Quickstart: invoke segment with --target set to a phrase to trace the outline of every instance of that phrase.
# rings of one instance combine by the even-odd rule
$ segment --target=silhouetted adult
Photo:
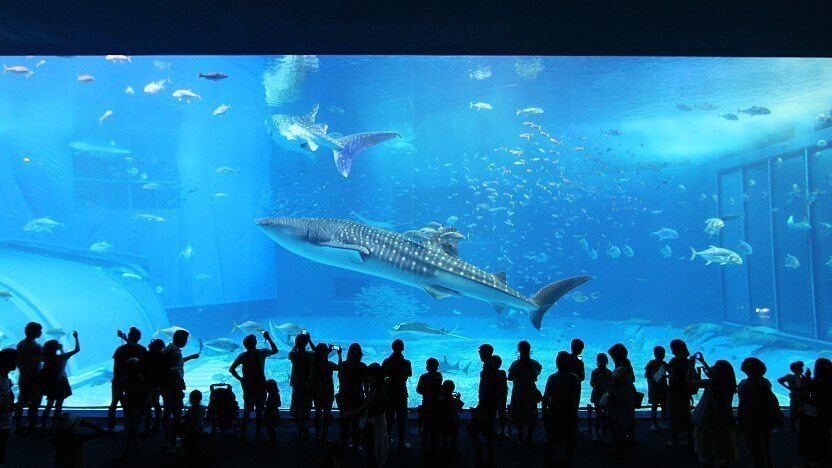
[[[270,336],[268,331],[263,331],[263,336],[269,345],[269,349],[257,349],[257,335],[249,334],[243,340],[243,345],[246,350],[237,357],[232,364],[229,371],[242,384],[244,405],[241,427],[241,439],[245,442],[247,435],[247,428],[251,412],[255,410],[255,423],[256,429],[255,440],[259,441],[262,437],[261,433],[264,407],[266,399],[266,386],[265,365],[267,358],[278,353],[278,348]],[[242,365],[242,376],[236,370]]]
[[[617,448],[622,451],[628,448],[632,440],[632,436],[635,419],[635,395],[631,375],[625,366],[617,366],[613,372],[611,381],[605,394],[601,399],[599,403],[606,416],[612,436]]]
[[[389,439],[387,430],[386,413],[388,406],[385,400],[388,387],[385,383],[384,372],[381,365],[374,363],[367,366],[368,395],[357,409],[342,414],[343,418],[353,419],[366,415],[362,420],[362,426],[364,433],[365,447],[367,454],[368,467],[380,467],[386,462],[389,445]]]
[[[702,363],[707,379],[698,380],[696,384],[697,388],[704,388],[704,392],[693,413],[695,445],[695,451],[702,465],[708,467],[728,467],[737,457],[738,451],[737,442],[737,431],[732,408],[733,397],[737,390],[737,385],[734,370],[730,363],[724,360],[718,360],[710,367],[698,353],[697,359]]]
[[[71,387],[66,372],[67,361],[81,350],[77,332],[73,330],[72,335],[74,342],[74,350],[67,352],[63,352],[63,346],[58,340],[51,340],[44,343],[43,352],[44,364],[38,375],[38,387],[40,391],[46,398],[46,404],[41,419],[41,431],[45,432],[50,412],[54,405],[55,410],[53,424],[61,413],[65,399],[72,395]]]
[[[484,461],[489,466],[494,466],[494,450],[495,434],[494,421],[497,410],[497,401],[499,397],[499,391],[495,368],[492,363],[493,347],[489,344],[484,344],[479,347],[479,357],[483,364],[480,376],[478,395],[479,400],[476,408],[473,409],[468,428],[469,435],[475,452],[476,465],[482,465]],[[486,457],[483,461],[483,456],[480,435],[486,440]]]
[[[133,358],[139,359],[140,364],[144,359],[147,351],[145,347],[139,344],[141,337],[141,331],[132,326],[126,336],[120,329],[117,333],[118,337],[125,340],[126,343],[118,347],[113,354],[113,377],[111,383],[111,401],[108,410],[108,430],[113,432],[115,424],[116,409],[119,403],[119,396],[120,394],[119,383],[126,375],[127,365],[127,361]]]
[[[580,379],[572,372],[575,363],[569,353],[562,351],[556,356],[556,365],[557,371],[548,378],[543,395],[543,403],[544,425],[547,435],[546,465],[552,464],[555,457],[555,446],[560,445],[564,446],[564,461],[563,466],[571,466],[577,438],[578,416],[578,410],[580,399]]]
[[[406,432],[408,394],[406,385],[407,381],[412,375],[412,367],[410,361],[403,357],[404,345],[403,340],[397,339],[392,342],[391,346],[393,353],[383,361],[382,366],[387,386],[386,396],[388,407],[386,415],[388,430],[392,430],[394,418],[397,425],[397,448],[402,451],[410,446],[405,440]]]
[[[541,393],[536,384],[542,369],[541,364],[530,357],[531,347],[529,341],[520,341],[517,346],[518,354],[518,359],[511,364],[508,371],[508,380],[513,382],[510,405],[510,417],[512,425],[516,427],[518,434],[518,442],[523,443],[531,443],[537,420],[537,406],[542,398]]]
[[[809,396],[803,410],[799,435],[799,453],[809,462],[824,466],[828,466],[832,461],[832,451],[829,444],[829,438],[832,431],[832,361],[825,358],[816,359],[814,376],[809,383]]]
[[[426,372],[419,377],[416,390],[418,394],[422,396],[419,418],[421,426],[421,433],[422,447],[423,451],[435,451],[438,447],[439,439],[438,416],[438,405],[441,394],[441,390],[443,379],[442,374],[438,371],[439,363],[436,358],[431,357],[426,360]]]
[[[322,443],[328,443],[327,437],[333,404],[335,397],[333,373],[337,371],[342,361],[342,353],[341,348],[319,342],[314,349],[314,357],[310,383],[314,408],[314,424],[316,440]],[[338,365],[329,360],[329,354],[333,349],[337,351]]]
[[[741,371],[745,373],[747,377],[738,384],[738,417],[739,429],[743,434],[754,465],[759,468],[769,468],[773,466],[770,450],[771,431],[775,428],[777,415],[779,411],[777,399],[771,389],[771,382],[765,378],[766,367],[763,362],[755,357],[745,358],[741,365]]]
[[[40,403],[40,396],[37,387],[37,378],[42,365],[43,357],[42,347],[37,341],[42,335],[42,325],[36,322],[31,322],[26,325],[24,330],[25,338],[18,343],[16,349],[18,353],[18,361],[17,365],[19,373],[18,380],[18,399],[14,414],[16,429],[19,433],[23,431],[22,418],[24,408],[28,408],[28,426],[29,430],[35,430],[38,407]]]
[[[292,364],[290,383],[292,390],[290,409],[290,414],[296,421],[299,437],[304,438],[308,437],[308,429],[306,425],[311,410],[312,398],[310,385],[312,369],[314,358],[314,353],[306,348],[311,344],[310,335],[303,333],[295,336],[295,344],[289,354],[289,359]]]
[[[691,396],[696,393],[696,387],[690,383],[695,379],[694,365],[685,342],[679,339],[675,339],[670,342],[670,350],[674,357],[668,362],[668,412],[672,437],[671,446],[679,447],[679,438],[682,433],[686,434],[689,449],[693,449],[693,436],[691,424]]]
[[[148,387],[142,372],[141,361],[136,357],[132,357],[122,364],[121,376],[113,385],[114,398],[122,404],[126,433],[126,442],[122,456],[126,458],[131,449],[138,449],[138,426],[146,412],[147,407]]]
[[[166,381],[162,391],[162,396],[164,401],[163,422],[163,430],[165,434],[166,443],[171,447],[175,446],[177,437],[182,435],[181,419],[184,406],[184,394],[186,387],[184,378],[185,374],[184,367],[185,362],[199,358],[199,353],[183,357],[182,350],[188,343],[189,331],[179,329],[173,334],[172,343],[165,347],[162,353],[167,371]]]
[[[351,443],[351,448],[357,452],[360,442],[359,418],[348,418],[343,415],[360,407],[366,396],[367,388],[367,365],[361,361],[363,356],[362,349],[358,343],[352,343],[348,349],[346,359],[340,364],[338,374],[339,384],[338,393],[336,397],[339,411],[341,415],[340,422],[340,440],[345,447]]]
[[[142,372],[148,386],[148,400],[145,418],[145,434],[151,429],[151,420],[153,420],[153,430],[158,432],[161,428],[162,416],[163,416],[162,407],[160,401],[162,390],[166,386],[169,371],[163,353],[165,346],[164,342],[160,339],[153,339],[148,346],[148,351],[142,364]],[[152,416],[155,411],[155,418]]]
[[[12,426],[15,403],[11,380],[8,375],[17,368],[18,352],[14,349],[7,348],[0,351],[0,466],[4,465],[7,442]]]
[[[570,353],[568,353],[568,364],[571,373],[572,373],[579,379],[579,383],[585,381],[585,366],[582,360],[581,356],[585,346],[584,342],[580,339],[576,338],[570,342]]]

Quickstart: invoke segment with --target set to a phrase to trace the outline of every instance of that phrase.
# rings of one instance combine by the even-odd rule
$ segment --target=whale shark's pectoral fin
[[[496,311],[498,313],[502,313],[504,310],[506,306],[504,304],[496,303],[492,303],[492,305]],[[505,275],[504,272],[503,275]]]
[[[319,246],[332,249],[334,255],[347,256],[353,263],[363,263],[365,256],[369,255],[369,250],[363,246],[330,241],[318,244]]]
[[[503,283],[506,283],[506,273],[504,272],[497,272],[492,274],[492,276],[497,280]]]
[[[319,147],[319,145],[313,141],[311,140],[307,140],[305,144],[307,149],[313,152],[317,150]]]
[[[461,294],[459,292],[437,285],[432,285],[430,286],[426,286],[425,289],[434,299],[440,300],[449,297],[454,296],[458,296]]]

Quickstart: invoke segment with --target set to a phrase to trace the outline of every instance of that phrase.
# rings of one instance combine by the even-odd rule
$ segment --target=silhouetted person
[[[201,464],[206,457],[205,434],[205,421],[207,409],[202,403],[202,393],[198,390],[192,390],[189,395],[189,406],[185,412],[182,423],[182,447],[186,457],[191,465]]]
[[[382,367],[387,385],[387,391],[386,396],[388,407],[386,415],[388,430],[392,430],[393,423],[395,419],[397,430],[397,446],[400,451],[409,448],[410,444],[405,441],[406,431],[408,394],[406,385],[407,381],[412,375],[411,362],[403,357],[404,345],[403,340],[395,339],[391,346],[393,353],[382,362]]]
[[[670,342],[670,350],[674,357],[669,361],[668,366],[669,377],[668,382],[668,412],[672,437],[671,445],[679,448],[679,438],[682,433],[686,434],[689,449],[693,449],[693,436],[691,422],[691,397],[697,390],[690,382],[696,378],[694,362],[691,358],[685,342],[679,339],[675,339]]]
[[[290,406],[290,414],[296,421],[299,437],[304,438],[308,437],[308,431],[306,424],[311,410],[312,396],[310,385],[314,357],[314,353],[306,348],[312,343],[309,334],[302,333],[295,336],[295,345],[289,353],[289,359],[292,364],[290,383],[292,394]]]
[[[697,359],[702,363],[704,371],[708,378],[697,381],[695,385],[700,388],[704,388],[704,392],[694,412],[696,416],[694,423],[695,451],[702,465],[706,467],[728,467],[737,457],[738,450],[737,443],[737,431],[732,408],[733,397],[737,390],[736,378],[733,368],[729,362],[724,360],[718,360],[711,367],[702,359],[701,354],[697,353]]]
[[[600,409],[600,400],[607,391],[612,380],[612,371],[607,367],[609,359],[605,353],[598,353],[596,357],[596,368],[591,372],[590,381],[590,385],[592,389],[590,397],[590,405],[588,405],[588,420],[589,432],[592,433],[592,413],[595,409],[595,419],[593,440],[598,440],[602,439],[601,428],[606,436],[607,426],[605,418]]]
[[[264,409],[263,424],[267,431],[270,442],[273,446],[276,442],[276,428],[280,418],[279,411],[282,401],[277,382],[273,379],[266,381],[266,390],[267,394]]]
[[[121,402],[123,410],[126,433],[126,442],[122,456],[126,457],[131,449],[138,449],[138,427],[147,410],[148,388],[145,378],[141,373],[141,361],[136,357],[130,357],[122,366],[121,372],[122,376],[114,384],[113,391],[115,400]]]
[[[41,430],[45,432],[50,412],[54,405],[56,419],[62,412],[63,404],[65,399],[72,395],[72,392],[66,372],[66,366],[69,359],[80,351],[80,346],[78,338],[78,334],[75,330],[72,334],[75,344],[73,351],[64,353],[62,344],[56,340],[47,341],[43,348],[44,364],[39,374],[38,385],[43,395],[45,395],[47,401],[41,419]]]
[[[362,349],[358,343],[352,343],[348,349],[346,359],[340,365],[338,374],[339,386],[337,397],[337,402],[340,414],[340,435],[341,443],[346,447],[351,443],[352,450],[359,450],[360,438],[359,418],[344,418],[344,414],[355,410],[360,407],[366,396],[367,388],[367,365],[361,361],[363,356]]]
[[[438,423],[440,434],[440,449],[443,455],[451,462],[456,461],[457,451],[457,442],[459,430],[459,413],[463,409],[464,405],[460,398],[460,394],[455,391],[455,383],[451,380],[445,380],[442,384],[440,400],[438,406],[439,410],[438,419]]]
[[[497,398],[497,416],[499,424],[499,429],[498,434],[503,438],[507,438],[511,429],[507,427],[508,419],[508,411],[507,407],[508,393],[508,383],[506,371],[501,369],[502,365],[502,358],[498,355],[492,355],[492,361],[495,371],[496,385],[498,393]]]
[[[175,447],[177,437],[182,435],[181,421],[184,402],[185,383],[184,376],[184,363],[199,358],[199,352],[183,358],[182,349],[188,344],[189,332],[185,330],[177,330],[173,335],[171,344],[166,347],[162,353],[167,371],[166,381],[162,391],[162,396],[164,401],[163,426],[166,443],[171,447]]]
[[[20,433],[23,429],[22,420],[23,410],[28,407],[28,428],[33,431],[35,430],[38,407],[40,403],[40,396],[37,382],[43,359],[42,347],[36,340],[42,336],[42,325],[36,322],[29,322],[24,329],[25,338],[18,343],[16,349],[18,353],[18,400],[14,414],[16,429]]]
[[[126,364],[129,359],[136,358],[142,363],[147,351],[145,347],[139,344],[141,337],[141,333],[136,327],[131,327],[127,335],[118,329],[117,336],[127,342],[119,347],[115,350],[113,357],[113,377],[111,383],[111,402],[108,409],[108,431],[114,431],[115,423],[116,410],[119,403],[119,383],[126,375]]]
[[[809,396],[802,415],[799,436],[799,452],[809,463],[822,464],[829,464],[832,460],[832,452],[829,448],[829,436],[832,430],[832,361],[825,358],[820,358],[815,361],[814,376],[809,383]]]
[[[626,368],[618,366],[613,372],[611,381],[606,393],[601,399],[600,404],[611,430],[615,444],[619,450],[624,450],[629,447],[632,437],[634,423],[635,409],[633,386]]]
[[[500,392],[495,369],[492,361],[493,347],[489,344],[484,344],[479,347],[479,357],[483,364],[480,376],[478,395],[479,399],[477,407],[472,409],[471,419],[469,423],[468,430],[475,453],[475,465],[480,466],[484,462],[489,466],[494,466],[494,448],[495,436],[494,421],[496,414]],[[483,456],[480,435],[486,440],[486,457],[483,461]]]
[[[766,368],[761,360],[751,357],[744,360],[741,365],[741,370],[747,377],[738,384],[738,417],[739,429],[744,437],[754,465],[759,468],[769,468],[773,466],[770,450],[770,442],[772,431],[775,427],[779,405],[776,397],[771,390],[771,384],[764,376]]]
[[[552,464],[555,459],[555,446],[560,445],[564,446],[564,466],[571,466],[577,437],[578,419],[578,410],[580,399],[580,379],[572,372],[574,368],[574,357],[562,350],[556,357],[557,372],[549,376],[543,395],[543,410],[544,424],[547,434],[546,465]]]
[[[576,338],[571,341],[568,363],[570,370],[579,380],[579,382],[583,382],[585,379],[585,367],[581,357],[583,351],[585,346],[583,340]]]
[[[145,434],[151,429],[151,420],[153,420],[153,430],[158,432],[161,427],[163,413],[160,401],[162,390],[166,386],[169,371],[162,353],[165,347],[164,342],[160,339],[153,339],[148,346],[148,350],[142,363],[142,372],[148,386],[148,400],[145,419]],[[155,412],[155,420],[154,418],[153,412]]]
[[[18,352],[14,349],[3,349],[0,353],[0,465],[4,465],[7,442],[11,430],[15,406],[14,395],[12,389],[12,385],[9,374],[17,368]]]
[[[510,365],[506,379],[513,382],[510,404],[510,414],[511,424],[516,427],[518,434],[519,443],[531,443],[537,420],[537,405],[543,397],[536,384],[542,369],[541,364],[530,357],[531,347],[529,341],[519,341],[517,348],[519,357]]]
[[[808,384],[810,373],[807,369],[804,374],[804,363],[801,361],[797,361],[790,364],[790,373],[778,379],[777,382],[789,391],[789,419],[792,432],[796,432],[801,413],[808,397]]]
[[[419,377],[416,390],[418,394],[422,396],[422,401],[420,415],[420,419],[422,427],[421,435],[422,441],[422,449],[425,451],[435,451],[439,440],[438,433],[438,404],[441,394],[441,388],[443,379],[442,374],[438,371],[439,363],[437,359],[432,357],[426,360],[426,372]]]
[[[250,334],[243,339],[243,345],[246,350],[237,357],[232,364],[229,371],[235,378],[241,382],[244,404],[241,426],[241,439],[245,442],[247,435],[247,428],[252,410],[255,410],[255,424],[256,428],[255,437],[256,442],[261,439],[262,422],[264,407],[266,399],[266,388],[265,363],[267,358],[278,353],[278,348],[270,336],[268,331],[263,331],[263,336],[269,345],[269,349],[257,349],[257,336]],[[242,376],[236,370],[242,365]]]
[[[655,431],[666,426],[665,422],[667,417],[666,405],[667,397],[667,364],[664,359],[666,354],[665,348],[661,346],[657,346],[653,348],[654,359],[648,362],[645,368],[645,375],[648,385],[648,401],[651,406],[651,430]],[[657,415],[659,406],[661,409],[661,415],[662,423],[660,427]]]
[[[314,406],[314,424],[316,440],[322,443],[328,443],[327,437],[335,395],[333,373],[337,371],[342,361],[342,352],[340,346],[328,345],[319,342],[314,349],[314,358],[310,384]],[[329,360],[329,354],[334,348],[338,357],[338,365]]]
[[[343,417],[352,419],[362,417],[362,429],[364,433],[365,447],[368,459],[368,466],[373,467],[383,466],[386,462],[389,445],[386,417],[386,411],[388,407],[386,400],[386,392],[389,387],[385,383],[384,371],[379,364],[374,363],[367,366],[368,390],[368,395],[358,408],[341,415]]]
[[[85,467],[83,451],[83,446],[85,442],[99,437],[106,432],[94,424],[69,413],[64,413],[57,417],[54,426],[53,446],[55,453],[55,468],[81,468]],[[100,463],[95,463],[94,466],[100,466]]]

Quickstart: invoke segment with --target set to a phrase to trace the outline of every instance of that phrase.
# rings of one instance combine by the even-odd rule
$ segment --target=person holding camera
[[[266,399],[266,387],[265,364],[267,358],[278,353],[278,349],[268,331],[263,331],[262,335],[269,345],[269,349],[257,349],[257,336],[251,333],[243,339],[244,352],[239,355],[232,364],[229,371],[242,384],[244,405],[241,427],[241,440],[245,441],[247,436],[247,427],[250,417],[251,411],[255,410],[255,424],[256,428],[255,441],[259,441],[262,437],[261,433],[263,416]],[[236,370],[242,365],[242,376]]]
[[[335,397],[333,373],[339,370],[342,363],[342,353],[340,345],[318,343],[314,348],[314,354],[310,382],[311,393],[314,406],[314,424],[316,440],[321,443],[328,443],[327,436],[332,409]],[[329,361],[329,354],[333,351],[337,352],[338,364]]]
[[[113,377],[111,383],[111,401],[108,410],[108,432],[114,432],[115,424],[116,409],[120,402],[120,398],[122,391],[119,384],[127,375],[128,361],[133,358],[138,359],[141,364],[143,364],[147,350],[143,345],[139,344],[141,337],[141,331],[132,326],[126,335],[122,330],[117,330],[117,336],[125,342],[114,351],[113,358]]]

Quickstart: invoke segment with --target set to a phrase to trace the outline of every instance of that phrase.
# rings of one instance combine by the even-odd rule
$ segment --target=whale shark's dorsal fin
[[[501,313],[502,313],[505,308],[505,305],[503,304],[496,303],[492,303],[492,305],[496,311],[496,312]]]
[[[309,121],[313,123],[315,122],[317,113],[319,108],[319,104],[315,104],[315,105],[309,113],[305,116]]]
[[[321,133],[326,134],[328,130],[328,124],[322,123],[318,123],[320,124],[316,124],[316,128],[317,126],[321,132]]]
[[[456,291],[437,285],[425,286],[425,291],[438,300],[453,296],[459,296],[460,294]]]
[[[506,283],[506,273],[504,272],[497,272],[492,274],[497,280],[503,283]]]

